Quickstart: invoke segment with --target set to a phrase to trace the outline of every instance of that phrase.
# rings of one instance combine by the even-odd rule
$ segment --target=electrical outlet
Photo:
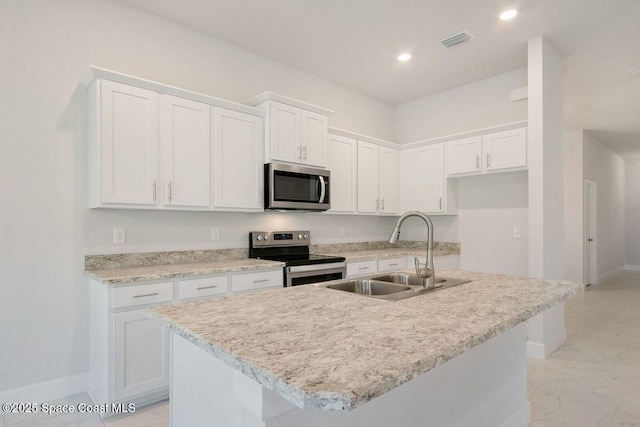
[[[339,232],[339,236],[341,237],[345,237],[346,235],[346,231],[344,227],[340,227]]]
[[[126,229],[124,228],[114,228],[113,233],[113,243],[116,244],[125,244],[126,242]]]
[[[514,226],[513,229],[513,238],[516,239],[520,239],[522,236],[522,228],[518,226]]]
[[[212,227],[211,230],[211,240],[214,241],[219,241],[220,239],[220,229],[217,227]]]

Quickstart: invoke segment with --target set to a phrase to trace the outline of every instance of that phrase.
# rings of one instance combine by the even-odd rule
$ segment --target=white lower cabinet
[[[113,314],[114,377],[114,400],[121,401],[127,398],[154,391],[169,388],[169,331],[156,322],[149,318],[149,309],[142,309]]]
[[[407,265],[406,258],[404,257],[394,258],[384,259],[378,260],[378,264],[377,268],[378,272],[393,271],[401,270],[406,269]]]
[[[347,278],[351,277],[372,274],[377,272],[378,270],[377,260],[367,260],[369,261],[351,262],[347,262]]]
[[[109,285],[90,280],[90,392],[94,402],[105,403],[116,402],[146,404],[169,397],[169,373],[170,361],[169,330],[149,317],[150,309],[163,305],[228,295],[232,292],[256,292],[266,288],[283,287],[283,270],[281,267],[250,272],[237,272],[185,279],[181,277],[171,281]]]

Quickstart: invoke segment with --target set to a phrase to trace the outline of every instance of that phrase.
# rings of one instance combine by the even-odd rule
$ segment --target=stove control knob
[[[259,241],[263,240],[263,236],[261,235],[257,235],[257,240]]]
[[[303,235],[301,234],[299,234],[297,235],[298,239],[303,239]]]
[[[269,236],[265,234],[263,237],[265,241],[269,239]]]
[[[304,239],[309,239],[309,235],[308,234],[304,234]]]

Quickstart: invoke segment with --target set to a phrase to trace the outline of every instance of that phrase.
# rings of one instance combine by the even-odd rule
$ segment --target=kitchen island
[[[271,290],[259,293],[157,308],[152,311],[152,317],[172,330],[171,417],[173,426],[190,425],[259,426],[449,425],[526,426],[531,418],[526,392],[525,321],[580,291],[582,286],[575,283],[466,272],[445,271],[442,275],[470,279],[470,283],[395,302],[382,301],[319,286],[306,286]]]

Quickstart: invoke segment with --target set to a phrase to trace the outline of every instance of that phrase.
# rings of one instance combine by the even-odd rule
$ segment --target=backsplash
[[[248,248],[235,249],[197,250],[138,253],[90,255],[85,256],[85,270],[98,270],[112,268],[118,268],[195,263],[248,258]],[[400,241],[397,246],[390,244],[386,241],[375,241],[371,242],[345,243],[332,244],[310,245],[310,252],[316,254],[324,254],[336,252],[348,252],[401,247],[406,248],[426,248],[426,242],[420,241]],[[459,251],[460,244],[455,242],[434,242],[434,250]]]

